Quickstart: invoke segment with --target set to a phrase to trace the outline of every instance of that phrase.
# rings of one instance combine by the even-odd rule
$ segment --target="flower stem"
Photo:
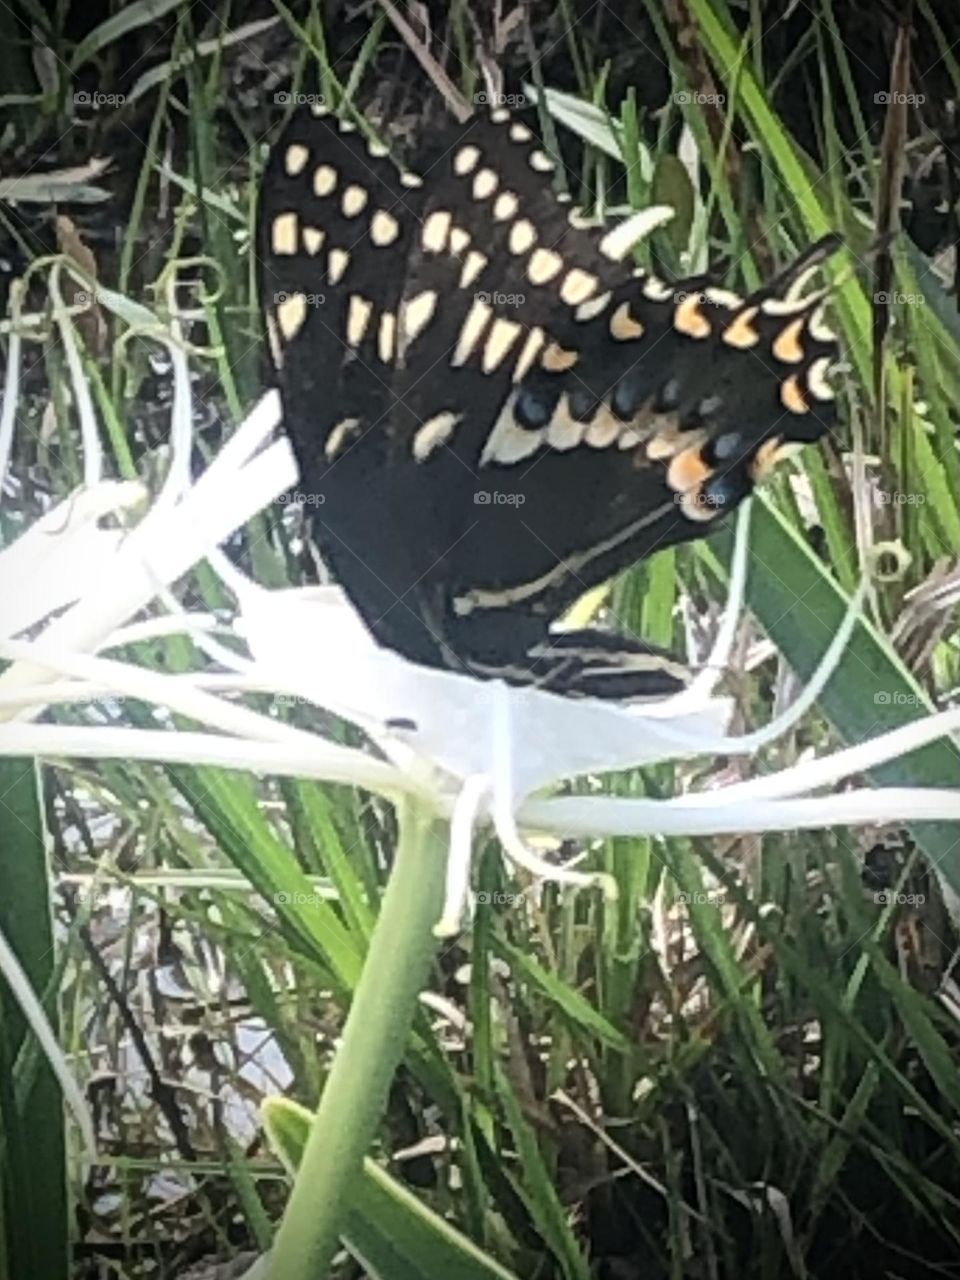
[[[419,993],[425,983],[436,944],[432,931],[441,911],[447,843],[446,825],[419,801],[406,796],[398,807],[399,837],[397,853],[339,1047],[328,1076],[271,1257],[268,1280],[326,1280],[354,1185],[382,1117],[392,1076],[404,1052]]]

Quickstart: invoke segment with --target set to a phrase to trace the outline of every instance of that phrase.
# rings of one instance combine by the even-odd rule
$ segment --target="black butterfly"
[[[296,113],[271,153],[262,184],[260,218],[261,289],[286,423],[315,512],[311,527],[322,554],[379,641],[416,661],[583,694],[635,696],[673,690],[684,677],[679,667],[641,642],[596,631],[555,633],[549,625],[585,591],[660,547],[701,536],[743,499],[789,443],[817,440],[833,419],[828,373],[838,347],[822,318],[822,294],[798,296],[809,271],[837,245],[832,238],[815,246],[766,288],[744,299],[702,277],[669,284],[633,266],[623,246],[559,201],[549,185],[552,162],[524,123],[503,110],[454,128],[426,144],[415,172],[403,172],[354,128],[314,109]]]

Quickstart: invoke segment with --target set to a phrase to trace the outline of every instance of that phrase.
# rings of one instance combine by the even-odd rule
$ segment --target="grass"
[[[957,831],[904,814],[905,832],[793,831],[762,839],[616,839],[582,842],[588,864],[617,878],[617,903],[509,879],[492,845],[479,862],[474,928],[436,953],[426,989],[443,1002],[418,1009],[351,1214],[332,1275],[434,1276],[621,1277],[945,1276],[955,1274],[960,1215],[955,944],[938,879],[960,890]],[[305,1140],[303,1113],[323,1094],[396,851],[396,816],[383,801],[349,789],[214,770],[73,761],[44,765],[56,874],[97,872],[87,905],[89,946],[75,923],[67,935],[61,1039],[99,1099],[105,1161],[94,1174],[72,1168],[74,1276],[177,1276],[205,1250],[221,1257],[268,1244]],[[895,243],[892,317],[875,375],[872,221],[883,172],[882,115],[864,94],[841,11],[822,3],[785,66],[771,54],[777,34],[719,0],[689,0],[703,55],[694,56],[658,4],[647,5],[646,26],[665,53],[674,93],[723,95],[718,112],[672,96],[654,119],[633,90],[616,97],[610,49],[630,34],[569,20],[560,43],[583,101],[601,102],[627,156],[648,152],[649,178],[595,148],[583,148],[580,173],[634,206],[668,191],[686,213],[652,243],[662,269],[680,273],[690,238],[741,288],[831,227],[846,236],[833,313],[847,353],[839,438],[804,453],[755,517],[750,606],[734,688],[746,727],[764,723],[796,674],[806,677],[842,617],[844,598],[880,548],[902,551],[902,571],[871,580],[870,626],[860,626],[838,677],[800,727],[749,765],[757,773],[947,704],[960,683],[956,610],[919,616],[910,603],[958,554],[960,514],[955,408],[960,379],[956,299],[903,236]],[[255,187],[267,139],[283,114],[265,64],[283,68],[276,85],[312,83],[359,109],[379,93],[402,105],[405,127],[417,122],[392,58],[390,22],[357,20],[354,45],[322,27],[316,6],[277,4],[269,34],[201,57],[142,96],[136,120],[146,144],[130,151],[121,107],[70,133],[65,151],[87,155],[92,141],[118,148],[131,193],[121,252],[104,249],[104,216],[76,219],[97,253],[100,284],[170,320],[172,301],[162,270],[177,268],[208,424],[199,437],[207,455],[261,391],[264,375],[250,254]],[[3,170],[14,172],[65,124],[77,76],[131,94],[148,65],[125,67],[130,42],[157,38],[171,62],[247,20],[240,12],[132,3],[78,38],[76,6],[34,14],[53,58]],[[729,549],[723,539],[657,556],[615,585],[616,616],[675,650],[723,598]],[[102,350],[77,326],[114,473],[163,476],[148,336]],[[66,495],[82,480],[82,461],[64,354],[52,340],[34,347],[25,403],[61,409],[44,435],[17,434],[13,473]],[[52,1199],[46,1224],[22,1206],[31,1108],[1,1093],[4,1273],[17,1277],[25,1226],[53,1247],[69,1217]],[[297,530],[266,512],[232,550],[266,584],[304,579]],[[617,778],[618,794],[659,795],[718,779],[726,763],[707,760]],[[957,785],[956,749],[943,742],[885,768],[884,781]],[[163,671],[184,671],[197,657],[186,640],[158,640],[139,655]],[[238,1140],[235,1119],[282,1088],[292,1102],[267,1108],[273,1147],[252,1127]],[[17,882],[15,918],[45,918],[50,879]],[[0,223],[34,260],[48,252],[15,209],[0,208]],[[818,155],[802,149],[796,138],[796,77],[803,77]],[[860,864],[882,839],[894,848],[889,880],[865,883]],[[439,30],[432,45],[465,95],[475,93],[476,69],[444,49]],[[213,577],[196,574],[181,589],[212,610],[230,606]],[[543,84],[557,74],[556,38],[537,13],[532,37],[544,48]],[[271,1080],[249,1048],[254,1019],[276,1043]],[[695,141],[702,164],[697,187],[676,160],[681,133]],[[453,4],[448,45],[470,49],[471,13]],[[910,146],[919,157],[937,150],[932,124],[922,111]],[[917,45],[937,60],[950,42],[924,19]],[[154,1075],[130,1055],[129,1018],[141,1027]],[[274,703],[277,717],[312,728],[310,707]],[[225,85],[246,71],[255,81],[244,109]],[[130,331],[106,300],[100,306],[112,340]],[[149,724],[146,708],[124,704],[101,714]],[[110,996],[89,947],[104,955],[122,998]],[[181,1110],[189,1146],[175,1140],[170,1107]],[[17,1029],[3,1004],[6,1062]],[[943,76],[957,93],[957,62],[944,55]],[[633,43],[638,90],[649,54]],[[37,266],[32,298],[42,306],[45,277]],[[18,830],[0,809],[3,841]],[[888,886],[907,900],[877,902]]]

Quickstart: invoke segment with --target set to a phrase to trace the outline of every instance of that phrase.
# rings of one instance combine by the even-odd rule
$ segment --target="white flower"
[[[711,834],[901,819],[908,799],[913,817],[960,818],[960,793],[943,790],[859,790],[830,795],[811,794],[960,727],[960,710],[929,717],[865,743],[751,781],[667,800],[553,797],[541,794],[563,780],[631,768],[675,756],[750,753],[797,721],[829,679],[857,618],[856,600],[811,683],[789,711],[758,734],[728,737],[729,701],[714,696],[715,674],[726,665],[742,601],[748,551],[748,516],[741,514],[729,601],[714,653],[691,689],[655,704],[634,706],[579,700],[421,667],[377,646],[346,599],[333,587],[270,591],[246,579],[217,548],[228,536],[297,482],[295,462],[286,441],[273,439],[280,413],[275,392],[263,398],[203,475],[191,481],[187,462],[192,441],[187,363],[175,332],[169,341],[175,385],[171,426],[172,461],[163,490],[139,523],[121,535],[95,527],[107,505],[128,513],[140,489],[101,481],[99,454],[87,471],[88,487],[0,554],[0,587],[12,583],[17,606],[0,619],[0,656],[13,662],[0,683],[0,754],[75,755],[193,762],[354,783],[391,796],[411,791],[453,820],[443,932],[458,927],[468,884],[470,846],[478,821],[492,820],[507,855],[535,875],[582,884],[604,879],[547,863],[525,846],[520,829],[564,835],[598,833]],[[208,733],[32,724],[47,705],[106,696],[136,696],[209,726]],[[382,754],[347,748],[242,706],[235,694],[266,690],[297,695],[362,728]],[[219,642],[216,620],[182,608],[169,587],[203,559],[215,569],[238,602],[235,634],[246,642],[248,657]],[[172,676],[102,656],[130,639],[187,631],[222,670]],[[98,437],[89,399],[77,394],[85,441]],[[60,320],[68,353],[74,340],[68,317]],[[129,621],[150,604],[155,614],[149,621]],[[30,625],[31,639],[17,638]]]

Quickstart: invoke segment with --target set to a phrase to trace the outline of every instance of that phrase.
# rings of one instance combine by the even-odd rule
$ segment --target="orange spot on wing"
[[[784,362],[793,364],[800,363],[804,356],[804,351],[800,336],[806,323],[806,316],[804,315],[786,325],[774,341],[772,351],[775,358]]]
[[[782,403],[787,410],[797,414],[804,414],[810,411],[799,379],[797,375],[791,375],[781,385],[780,395]]]
[[[672,458],[667,471],[667,484],[676,491],[684,493],[692,490],[707,480],[712,474],[712,469],[703,461],[698,447],[691,447],[684,450]]]
[[[723,330],[721,336],[724,342],[736,348],[744,349],[754,346],[760,339],[759,333],[753,326],[752,322],[758,313],[759,308],[754,306],[746,309],[737,316],[730,325]]]
[[[684,299],[676,308],[674,315],[674,326],[677,331],[692,338],[701,339],[706,337],[710,334],[711,328],[709,320],[700,311],[701,295],[693,294]]]
[[[782,436],[776,436],[763,442],[759,447],[750,465],[750,472],[753,479],[759,483],[771,474],[781,457],[786,452]]]

